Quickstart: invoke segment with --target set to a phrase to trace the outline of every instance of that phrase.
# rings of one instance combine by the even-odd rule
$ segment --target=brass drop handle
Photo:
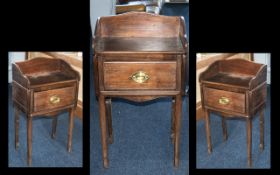
[[[219,99],[219,103],[223,105],[225,105],[229,104],[230,100],[226,97],[222,97]]]
[[[138,83],[142,83],[146,82],[149,78],[149,75],[142,71],[139,71],[137,72],[133,74],[132,74],[130,78],[134,81]]]
[[[60,97],[59,97],[55,95],[53,96],[51,96],[49,100],[51,104],[56,104],[60,102]]]

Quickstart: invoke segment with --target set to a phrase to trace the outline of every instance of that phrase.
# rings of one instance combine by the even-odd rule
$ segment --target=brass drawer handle
[[[60,102],[60,97],[59,97],[55,95],[53,96],[51,96],[49,100],[51,102],[49,103],[56,104]]]
[[[149,78],[149,74],[148,76],[145,72],[141,71],[137,71],[139,72],[134,73],[130,78],[134,81],[138,83],[142,83],[146,82]]]
[[[222,97],[219,99],[219,103],[223,105],[227,105],[230,101],[227,97]]]

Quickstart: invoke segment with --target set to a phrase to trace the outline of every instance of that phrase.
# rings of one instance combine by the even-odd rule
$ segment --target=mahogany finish
[[[69,126],[67,150],[70,152],[72,143],[72,133],[74,116],[74,112],[77,105],[78,85],[80,78],[79,73],[74,70],[68,63],[60,59],[39,57],[31,60],[21,62],[17,62],[12,65],[13,75],[12,90],[13,88],[13,103],[15,111],[15,144],[17,149],[19,145],[18,131],[19,125],[19,111],[25,113],[27,118],[27,138],[28,152],[27,150],[28,165],[31,165],[32,160],[31,156],[32,152],[32,118],[39,116],[47,116],[53,118],[52,129],[52,138],[55,138],[57,119],[57,115],[65,110],[69,111]]]
[[[129,63],[129,62],[124,63],[116,62],[106,62],[103,64],[104,74],[104,90],[120,90],[151,89],[167,89],[171,90],[176,89],[176,71],[177,65],[176,60],[172,62],[155,62],[151,64],[151,62],[136,62],[138,63],[133,62]],[[145,70],[150,77],[150,82],[149,79],[146,83],[138,84],[131,80],[130,76],[139,70]]]
[[[129,36],[125,37],[110,38],[101,38],[98,40],[98,44],[96,50],[108,53],[109,52],[156,52],[165,53],[163,52],[172,53],[184,53],[182,43],[179,38],[174,37],[166,38],[161,38],[157,37],[153,38],[147,37],[137,37],[129,38]]]
[[[227,130],[225,120],[227,117],[232,118],[237,118],[235,117],[246,119],[247,123],[247,137],[248,167],[252,166],[251,154],[252,130],[252,118],[258,113],[260,113],[260,149],[263,150],[264,145],[263,141],[264,129],[263,111],[265,107],[266,95],[266,76],[267,66],[242,59],[233,59],[229,60],[219,60],[210,65],[204,72],[200,74],[199,80],[201,89],[202,101],[202,106],[205,112],[206,132],[209,155],[212,151],[210,128],[210,116],[209,112],[215,112],[222,115],[223,140],[227,140]]]
[[[122,98],[138,102],[146,101],[162,97],[170,97],[174,100],[172,109],[172,135],[174,142],[174,166],[179,167],[179,152],[182,96],[185,90],[187,58],[187,44],[184,19],[181,17],[173,17],[157,15],[140,12],[132,12],[114,16],[108,16],[99,18],[97,22],[93,44],[94,50],[94,77],[96,94],[99,100],[100,120],[102,149],[103,155],[103,164],[105,168],[109,167],[107,140],[107,134],[111,144],[113,140],[111,113],[111,98],[115,97]]]

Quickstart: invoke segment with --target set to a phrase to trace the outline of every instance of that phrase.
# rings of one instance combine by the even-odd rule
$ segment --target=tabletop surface
[[[205,81],[209,82],[225,84],[229,85],[238,86],[244,88],[249,88],[249,84],[252,79],[255,76],[252,76],[244,74],[238,74],[228,73],[220,72],[215,75],[204,80]]]
[[[185,52],[181,41],[180,38],[171,38],[151,37],[104,37],[96,39],[95,48],[96,46],[95,50],[97,53],[116,52],[151,52],[170,53],[175,53],[179,54]]]
[[[31,86],[40,85],[50,83],[60,82],[64,81],[75,80],[75,79],[66,73],[56,71],[58,72],[49,72],[34,74],[27,75],[28,79],[29,79],[30,83]]]

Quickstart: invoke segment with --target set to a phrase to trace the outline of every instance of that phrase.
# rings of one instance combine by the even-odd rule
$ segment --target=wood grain
[[[104,70],[104,86],[105,90],[128,90],[147,89],[151,90],[156,89],[160,89],[171,90],[176,89],[176,71],[177,66],[175,61],[171,62],[115,62],[106,62],[103,64]],[[138,83],[132,80],[131,76],[138,71],[142,71],[146,73],[149,77],[147,81],[143,83]]]
[[[140,52],[155,52],[176,53],[176,54],[185,52],[182,43],[178,37],[169,38],[149,37],[104,37],[100,38],[96,38],[96,43],[97,47],[95,49],[96,53],[103,52],[101,53],[107,52],[105,53],[116,52],[131,52],[135,53]]]
[[[103,17],[99,19],[99,23],[100,27],[97,28],[96,35],[103,37],[128,37],[126,38],[133,37],[177,37],[179,36],[180,22],[180,17],[161,16],[143,12],[131,12],[113,16]]]
[[[112,98],[122,98],[138,102],[147,101],[162,97],[170,97],[175,99],[173,123],[174,127],[174,166],[178,168],[180,159],[179,155],[182,97],[185,93],[185,84],[187,77],[185,76],[188,62],[187,55],[187,44],[184,21],[181,17],[155,15],[146,13],[136,12],[132,12],[114,16],[101,17],[97,20],[95,34],[93,42],[94,52],[94,72],[95,90],[99,101],[100,121],[103,165],[106,169],[109,165],[108,154],[108,149],[106,140],[107,136],[107,127],[109,127],[109,141],[111,141],[111,119],[108,119],[108,125],[106,117],[110,118],[110,108],[111,104],[107,100],[107,117],[106,114],[105,99]],[[136,81],[131,77],[141,70],[143,75],[148,75],[148,79],[140,83]]]
[[[27,162],[29,166],[32,164],[32,119],[39,116],[52,117],[54,122],[53,123],[52,135],[54,139],[56,129],[57,115],[66,110],[70,109],[69,114],[70,119],[68,135],[69,136],[68,143],[68,151],[71,151],[74,110],[77,103],[78,86],[80,78],[79,73],[72,69],[71,65],[60,59],[39,57],[31,60],[14,63],[12,67],[13,69],[13,102],[16,113],[15,128],[15,132],[16,148],[18,148],[19,142],[18,133],[19,131],[18,111],[22,112],[26,115],[27,119]],[[49,100],[55,95],[58,99],[57,103],[53,103]]]
[[[227,131],[225,121],[225,117],[238,118],[246,118],[247,126],[247,155],[248,167],[252,167],[252,158],[251,154],[252,150],[252,119],[256,113],[260,112],[260,147],[262,150],[263,144],[263,118],[262,113],[265,106],[266,96],[266,66],[249,61],[240,59],[232,59],[230,60],[222,60],[216,61],[209,66],[204,72],[200,74],[199,80],[200,82],[202,106],[205,112],[206,132],[208,148],[208,153],[211,153],[212,148],[211,144],[210,121],[210,112],[215,112],[223,117],[222,121],[223,137],[225,141],[227,138]],[[222,98],[227,99],[226,101],[221,101]]]
[[[74,104],[75,96],[75,88],[73,87],[67,87],[65,88],[57,89],[45,91],[38,92],[34,93],[34,112],[45,110],[48,110],[54,108],[58,108],[63,106],[67,106],[73,104]],[[59,98],[61,102],[54,104],[53,105],[50,101],[51,96],[52,97],[55,96]]]

